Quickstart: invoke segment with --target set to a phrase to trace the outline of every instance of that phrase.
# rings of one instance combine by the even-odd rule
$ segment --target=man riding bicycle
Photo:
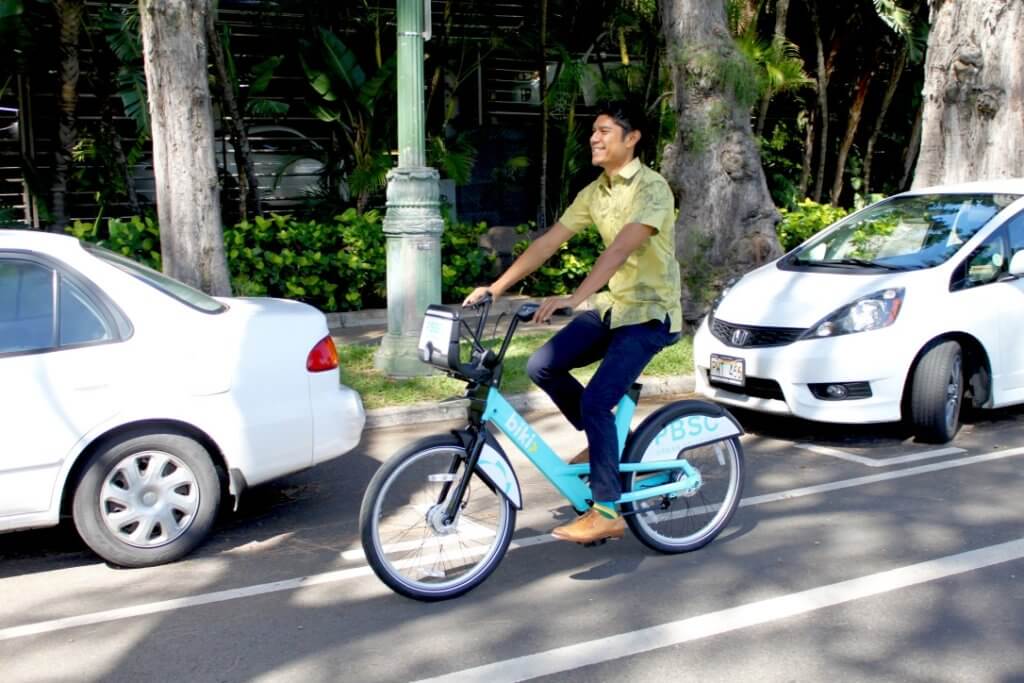
[[[553,529],[554,537],[584,544],[623,536],[626,527],[615,504],[621,495],[617,438],[612,410],[659,350],[679,339],[682,323],[679,268],[675,256],[674,199],[666,180],[634,156],[644,127],[642,110],[629,102],[617,101],[600,104],[590,140],[592,163],[604,169],[601,175],[581,191],[558,221],[538,239],[491,285],[475,289],[463,302],[470,306],[490,293],[495,299],[546,262],[564,242],[590,225],[596,226],[606,247],[574,294],[543,299],[532,322],[546,322],[557,309],[574,309],[593,295],[593,308],[580,314],[531,356],[527,368],[530,378],[547,393],[573,426],[586,433],[588,447],[571,460],[575,463],[590,461],[590,483],[594,499],[589,511],[570,524]],[[585,388],[568,371],[601,360],[601,364]]]

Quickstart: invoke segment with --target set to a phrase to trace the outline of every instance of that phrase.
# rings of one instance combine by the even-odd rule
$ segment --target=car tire
[[[910,400],[911,421],[916,436],[922,441],[932,443],[947,443],[953,439],[959,427],[964,391],[963,354],[960,345],[954,341],[945,341],[927,350],[920,360],[914,372]]]
[[[125,567],[141,567],[157,565],[177,560],[190,552],[206,538],[212,528],[221,499],[221,482],[209,452],[195,440],[179,434],[162,433],[130,436],[106,445],[91,456],[75,489],[72,510],[75,526],[83,541],[99,556],[113,564]]]

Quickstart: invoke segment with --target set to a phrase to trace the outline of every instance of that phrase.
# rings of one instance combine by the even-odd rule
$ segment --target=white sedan
[[[357,446],[366,418],[359,394],[339,383],[337,353],[322,312],[302,303],[275,299],[213,298],[124,257],[70,237],[25,230],[0,231],[0,532],[53,525],[69,513],[82,539],[99,555],[113,564],[136,567],[172,561],[188,553],[209,534],[223,494],[239,496],[245,488],[335,458]]]
[[[958,429],[963,401],[982,409],[1024,403],[1024,179],[1010,179],[925,189],[896,195],[848,216],[784,256],[744,276],[723,294],[701,325],[694,339],[695,372],[698,392],[729,405],[835,423],[868,423],[906,420],[921,440],[943,443],[952,439]]]

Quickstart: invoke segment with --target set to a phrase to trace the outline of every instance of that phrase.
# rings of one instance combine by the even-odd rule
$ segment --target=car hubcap
[[[183,534],[191,525],[199,508],[199,487],[195,473],[180,459],[170,454],[158,451],[145,451],[132,454],[123,459],[111,470],[102,486],[98,503],[101,517],[108,530],[120,541],[137,548],[153,548],[172,542]]]
[[[947,388],[946,407],[945,414],[947,427],[951,431],[955,428],[958,417],[960,397],[961,381],[961,359],[958,354],[954,359],[951,370]]]

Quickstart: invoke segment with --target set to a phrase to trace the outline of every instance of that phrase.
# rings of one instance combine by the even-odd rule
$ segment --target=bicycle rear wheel
[[[465,470],[466,450],[455,437],[445,434],[422,439],[396,455],[380,468],[369,484],[361,506],[360,521],[362,543],[368,562],[380,579],[397,593],[419,600],[434,601],[457,597],[477,586],[496,568],[508,547],[514,527],[516,510],[505,497],[474,473],[468,485],[456,519],[450,525],[444,522],[444,512]]]
[[[684,460],[700,475],[700,484],[695,490],[641,500],[623,507],[628,525],[639,540],[649,547],[664,553],[680,553],[696,550],[711,542],[729,523],[739,504],[743,487],[744,463],[742,448],[738,438],[734,436],[676,451],[665,448],[672,441],[671,434],[689,426],[682,419],[709,414],[695,411],[709,410],[721,417],[729,415],[716,406],[693,401],[673,403],[658,411],[640,426],[625,455],[624,462],[649,462],[669,459]],[[684,474],[680,469],[670,474],[664,471],[648,473],[626,473],[624,480],[624,490],[631,491],[679,480]]]

